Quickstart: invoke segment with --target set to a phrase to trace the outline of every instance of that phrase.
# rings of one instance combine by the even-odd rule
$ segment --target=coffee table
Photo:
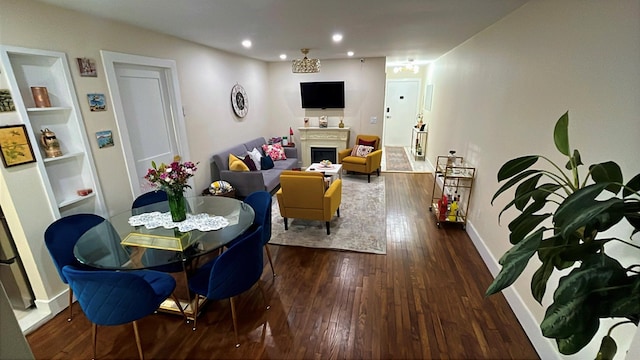
[[[333,164],[328,167],[324,167],[319,163],[313,163],[308,167],[307,167],[305,171],[310,171],[319,172],[323,173],[325,177],[329,178],[332,182],[336,177],[342,179],[342,164]]]

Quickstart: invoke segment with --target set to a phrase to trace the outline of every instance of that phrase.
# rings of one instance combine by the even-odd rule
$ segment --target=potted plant
[[[561,277],[553,295],[553,302],[548,306],[540,326],[544,336],[555,339],[561,354],[575,354],[590,342],[599,328],[601,318],[618,318],[622,320],[613,326],[602,340],[597,358],[608,359],[614,357],[617,346],[611,335],[613,328],[623,323],[634,323],[637,327],[640,316],[640,260],[624,268],[618,260],[607,253],[607,242],[619,242],[630,248],[628,255],[633,259],[639,259],[640,247],[634,237],[640,230],[640,173],[624,184],[621,169],[613,160],[589,166],[587,174],[581,179],[578,171],[583,164],[578,150],[570,151],[568,135],[568,111],[557,121],[554,131],[555,147],[568,158],[565,171],[548,158],[541,155],[522,156],[504,163],[497,174],[498,182],[506,181],[496,192],[491,202],[517,184],[513,198],[499,213],[499,220],[506,210],[513,208],[520,213],[508,225],[512,247],[499,260],[502,269],[486,291],[487,296],[497,293],[514,283],[535,254],[542,263],[531,279],[531,293],[541,306],[549,278],[554,272],[572,268],[567,274]],[[632,228],[628,238],[604,237],[597,235],[624,221],[628,222]],[[532,168],[540,160],[548,165],[540,169]]]

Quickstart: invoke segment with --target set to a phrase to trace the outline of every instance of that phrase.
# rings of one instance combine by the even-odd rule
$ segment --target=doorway
[[[420,89],[420,79],[406,79],[404,80],[388,80],[385,101],[385,119],[383,129],[383,146],[388,146],[407,147],[411,146],[411,130],[417,121],[418,107],[418,100]]]
[[[105,51],[101,51],[111,97],[114,104],[115,117],[125,159],[132,195],[135,198],[141,194],[150,191],[152,187],[144,178],[151,164],[170,163],[177,154],[186,159],[190,158],[187,144],[186,131],[180,98],[175,61]]]

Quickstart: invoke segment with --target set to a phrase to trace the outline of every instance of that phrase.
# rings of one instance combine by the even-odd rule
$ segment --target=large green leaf
[[[554,224],[558,227],[563,228],[563,236],[567,236],[567,233],[574,231],[581,226],[572,227],[568,230],[565,229],[569,223],[573,224],[577,223],[582,224],[586,223],[587,218],[591,218],[599,213],[603,209],[591,209],[594,210],[600,210],[593,213],[585,213],[585,209],[592,207],[600,202],[594,200],[603,190],[607,185],[606,183],[602,183],[598,184],[593,184],[577,190],[566,198],[556,211],[554,215]]]
[[[568,161],[564,167],[568,170],[572,170],[577,167],[583,165],[579,151],[576,149],[574,149],[573,155]]]
[[[623,177],[621,169],[616,163],[611,161],[601,163],[592,165],[589,168],[591,175],[592,180],[596,183],[609,183],[605,189],[615,195],[619,192],[621,187],[622,187]]]
[[[571,355],[576,353],[586,346],[593,338],[597,331],[600,324],[599,319],[595,318],[586,318],[583,326],[581,330],[575,332],[566,338],[557,338],[556,341],[559,352],[565,355]]]
[[[542,305],[542,300],[544,295],[546,291],[546,286],[549,279],[552,273],[554,268],[553,264],[549,261],[542,264],[536,271],[533,276],[531,282],[531,292],[536,301]]]
[[[560,185],[551,183],[547,183],[545,184],[541,184],[532,195],[532,198],[536,201],[540,201],[544,200],[556,191],[563,187]]]
[[[568,133],[568,124],[569,120],[568,111],[560,117],[555,126],[554,131],[554,142],[557,149],[563,154],[570,157],[570,151]]]
[[[527,217],[525,217],[511,233],[509,238],[511,243],[515,245],[524,239],[534,229],[541,223],[552,215],[550,212],[546,214],[538,215],[530,215]]]
[[[640,316],[640,275],[636,275],[628,279],[628,286],[611,291],[609,295],[604,298],[603,305],[599,309],[598,315],[601,317],[623,317]]]
[[[540,325],[543,336],[550,338],[562,339],[567,338],[574,334],[584,330],[585,321],[592,318],[590,306],[586,303],[587,295],[581,295],[562,302],[554,301],[547,309],[543,320]]]
[[[604,218],[611,216],[615,216],[617,209],[622,205],[623,199],[613,198],[605,201],[594,201],[587,205],[587,204],[578,212],[574,214],[574,216],[567,219],[563,218],[555,224],[561,229],[562,236],[567,236],[580,228],[587,226],[588,224],[601,218],[606,221],[599,223],[598,227],[604,224],[610,224],[614,222]],[[614,213],[607,215],[602,215],[607,211],[611,211]]]
[[[528,170],[523,172],[522,172],[512,178],[498,189],[494,195],[491,201],[492,206],[494,201],[500,194],[501,194],[513,186],[521,180],[531,175],[541,173],[541,170]]]
[[[601,341],[601,345],[595,359],[598,360],[613,360],[614,357],[617,351],[617,345],[614,339],[608,335],[605,335]]]
[[[547,184],[543,184],[538,188],[528,192],[522,193],[517,196],[506,205],[500,212],[498,216],[500,222],[501,217],[504,212],[510,208],[515,205],[515,203],[523,199],[527,199],[534,198],[535,201],[544,201],[546,196],[549,196]]]
[[[623,197],[627,197],[631,195],[632,193],[640,191],[640,174],[637,174],[627,183],[625,188],[623,190]]]
[[[498,172],[497,176],[498,182],[505,180],[529,168],[536,163],[539,157],[538,155],[530,155],[517,158],[510,160],[501,167]]]
[[[492,283],[486,291],[485,295],[488,296],[498,292],[512,284],[520,275],[526,266],[529,260],[537,250],[542,240],[543,229],[538,229],[537,231],[510,249],[500,258],[499,262],[503,267]]]
[[[543,208],[547,204],[543,201],[535,201],[522,211],[522,213],[515,218],[509,223],[508,227],[511,232],[518,227],[521,223],[527,221],[530,216]]]
[[[515,206],[518,210],[522,210],[526,206],[528,202],[531,197],[532,193],[536,188],[537,183],[542,176],[542,174],[540,173],[522,182],[516,189],[515,196],[518,200],[515,202]]]

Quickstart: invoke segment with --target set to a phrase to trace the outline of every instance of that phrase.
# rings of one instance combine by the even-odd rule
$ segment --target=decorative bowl
[[[324,167],[331,167],[332,163],[331,161],[327,160],[322,160],[320,163],[321,166]]]

